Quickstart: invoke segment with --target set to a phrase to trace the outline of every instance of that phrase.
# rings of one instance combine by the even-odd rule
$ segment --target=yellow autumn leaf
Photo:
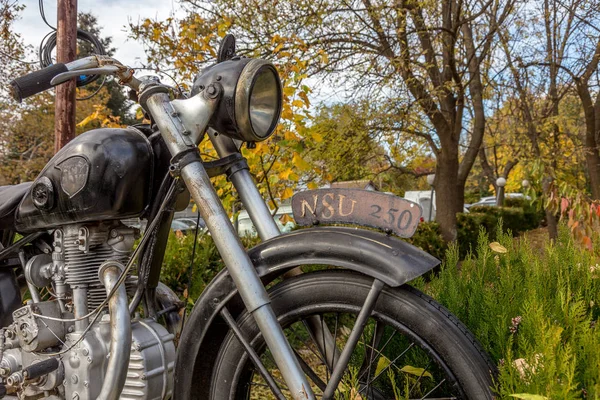
[[[298,139],[296,135],[293,131],[289,130],[287,130],[284,132],[284,136],[285,140],[296,140]]]
[[[309,182],[307,185],[308,189],[313,190],[317,189],[318,187],[318,185],[314,182]]]
[[[507,249],[499,243],[497,242],[493,242],[489,244],[489,246],[492,250],[493,251],[497,253],[501,253],[502,254],[507,253]]]
[[[96,117],[95,113],[93,114],[92,114],[83,119],[83,120],[76,125],[79,127],[83,127],[95,119],[96,119]]]
[[[293,112],[288,108],[284,108],[281,114],[281,118],[285,119],[289,119],[288,120],[293,118]]]
[[[292,188],[288,187],[286,187],[282,195],[282,199],[286,199],[292,197],[294,193],[293,192]]]
[[[407,365],[400,369],[400,371],[419,377],[424,377],[433,378],[433,376],[428,372],[424,369]]]
[[[296,90],[296,88],[289,86],[285,87],[284,87],[283,91],[285,95],[289,96],[293,96]]]
[[[278,175],[280,179],[287,180],[292,172],[294,172],[290,169],[286,169],[282,171],[281,170]]]
[[[292,106],[300,108],[304,107],[304,102],[301,100],[297,100],[299,99],[292,101]]]
[[[320,133],[314,132],[313,131],[312,136],[313,140],[318,143],[321,143],[323,141],[323,137]]]
[[[282,224],[285,225],[290,222],[294,223],[294,219],[288,214],[283,214],[279,219]]]
[[[548,400],[548,397],[542,396],[543,395],[521,393],[523,394],[514,394],[508,395],[511,397],[524,400]]]
[[[294,152],[292,163],[298,168],[302,170],[307,170],[311,169],[311,165],[307,162],[296,152]]]
[[[391,364],[391,361],[386,357],[382,355],[378,361],[376,369],[374,375],[377,376]]]

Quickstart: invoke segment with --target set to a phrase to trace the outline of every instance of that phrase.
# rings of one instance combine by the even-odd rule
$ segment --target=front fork
[[[315,399],[314,394],[284,333],[271,307],[269,297],[217,194],[201,161],[197,159],[182,166],[179,172],[198,208],[200,214],[203,219],[248,311],[252,314],[277,365],[294,399]],[[199,141],[218,102],[218,98],[207,98],[201,93],[190,99],[170,101],[168,94],[151,86],[146,97],[142,91],[140,99],[144,98],[145,107],[151,114],[174,158],[187,152],[193,152]],[[186,114],[187,106],[194,101],[194,115]]]

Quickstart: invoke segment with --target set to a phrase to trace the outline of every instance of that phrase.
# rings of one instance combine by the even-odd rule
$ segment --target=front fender
[[[419,249],[401,240],[375,231],[344,227],[320,227],[295,231],[266,241],[251,249],[248,253],[265,286],[289,270],[301,265],[316,264],[336,266],[359,272],[379,280],[392,287],[397,287],[418,277],[437,266],[440,261]],[[235,286],[227,271],[222,270],[200,296],[186,322],[178,347],[175,371],[174,399],[207,398],[210,389],[211,371],[215,357],[227,332],[228,328],[218,314],[225,305],[235,318],[244,308]]]

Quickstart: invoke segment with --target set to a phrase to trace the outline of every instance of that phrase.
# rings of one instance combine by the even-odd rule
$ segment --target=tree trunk
[[[591,192],[592,199],[596,200],[600,199],[600,156],[597,148],[595,145],[595,140],[591,140],[589,132],[586,132],[586,160],[588,171],[589,181]]]
[[[585,140],[586,146],[586,160],[588,168],[589,180],[592,198],[595,200],[600,200],[600,156],[598,146],[598,134],[600,130],[600,93],[598,93],[593,106],[590,110],[593,118],[588,121],[587,111],[586,114],[586,136]],[[591,95],[589,98],[590,100],[590,104],[585,104],[584,99],[580,94],[580,97],[585,108],[586,106],[591,107]],[[589,82],[587,85],[587,93],[589,93]]]
[[[552,242],[558,238],[558,217],[547,208],[544,209],[545,213],[546,219],[549,236],[549,238]],[[542,189],[544,193],[548,193],[550,189],[550,186],[552,182],[552,178],[546,177],[542,182]]]
[[[459,190],[458,183],[458,177],[459,161],[456,147],[453,149],[446,146],[440,153],[437,160],[435,181],[436,199],[436,220],[440,225],[442,235],[445,241],[450,242],[457,240],[456,217],[456,213],[462,210],[461,196],[464,200],[464,190]]]

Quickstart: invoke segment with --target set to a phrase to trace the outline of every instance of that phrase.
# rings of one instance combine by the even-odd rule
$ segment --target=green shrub
[[[422,249],[428,253],[439,259],[442,259],[447,249],[447,245],[443,239],[440,231],[439,224],[435,222],[424,222],[419,224],[415,233],[411,238],[406,239],[406,241]]]
[[[500,207],[476,206],[471,208],[469,213],[457,213],[457,239],[459,255],[463,259],[476,245],[481,227],[494,241],[497,227],[501,219],[504,232],[510,232],[515,236],[527,230],[533,229],[539,226],[539,212],[527,210],[519,207]],[[438,222],[424,222],[419,224],[414,236],[407,241],[440,259],[444,257],[447,249],[447,245],[442,238]]]
[[[437,223],[422,223],[410,242],[445,260],[438,274],[428,280],[418,279],[410,283],[426,292],[452,311],[475,335],[498,366],[500,371],[497,387],[499,398],[512,399],[511,394],[526,393],[546,396],[550,399],[600,399],[600,306],[600,267],[598,259],[590,252],[584,251],[571,238],[567,229],[562,229],[559,239],[553,244],[547,243],[545,249],[534,248],[524,239],[515,240],[502,229],[493,230],[491,236],[507,249],[507,253],[496,253],[491,250],[485,225],[490,223],[490,214],[473,212],[467,219],[461,218],[463,231],[477,231],[477,239],[472,245],[472,251],[462,261],[458,245],[451,245],[444,258],[435,253],[444,246]],[[181,295],[187,286],[187,275],[194,236],[171,235],[161,279]],[[210,236],[204,235],[199,238],[194,265],[190,299],[196,299],[223,265]],[[247,248],[257,242],[246,239]]]
[[[167,246],[161,272],[161,281],[170,287],[181,297],[185,297],[184,294],[187,288],[191,303],[197,299],[208,284],[225,266],[209,234],[199,234],[191,274],[191,285],[188,289],[191,256],[193,251],[194,235],[183,235],[179,233],[171,233]],[[247,248],[254,246],[259,239],[246,237],[241,240]]]
[[[508,251],[504,254],[494,253],[490,248],[486,232],[481,228],[474,254],[460,262],[458,248],[454,245],[449,249],[439,275],[426,284],[420,281],[419,286],[447,307],[469,327],[498,365],[500,370],[498,389],[501,398],[511,398],[510,394],[525,393],[544,395],[551,399],[600,398],[600,328],[597,323],[600,315],[600,267],[596,258],[590,252],[584,251],[572,240],[567,230],[563,229],[556,244],[548,244],[545,252],[530,246],[526,240],[515,240],[498,229],[494,236]]]
[[[219,254],[210,235],[199,235],[191,274],[192,280],[190,289],[188,288],[189,274],[188,276],[194,240],[194,235],[183,235],[172,233],[169,238],[161,272],[161,281],[173,289],[176,293],[182,297],[186,288],[189,292],[189,299],[197,299],[211,279],[224,267]]]

